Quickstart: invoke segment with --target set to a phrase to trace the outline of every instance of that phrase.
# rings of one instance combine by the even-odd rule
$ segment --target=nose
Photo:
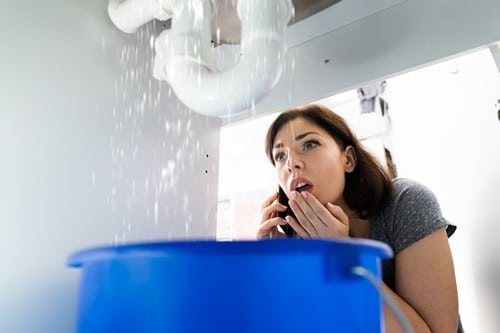
[[[304,165],[302,160],[295,154],[293,152],[289,151],[287,157],[286,165],[287,169],[291,172],[294,170],[302,169]]]

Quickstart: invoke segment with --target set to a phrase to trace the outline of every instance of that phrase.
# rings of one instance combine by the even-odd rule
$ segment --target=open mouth
[[[310,188],[312,186],[309,184],[299,184],[295,189],[296,191],[301,192]]]

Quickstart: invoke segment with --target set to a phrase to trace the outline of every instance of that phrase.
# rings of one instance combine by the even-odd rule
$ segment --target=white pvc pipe
[[[116,20],[120,22],[120,29],[131,31],[155,17],[155,10],[161,13],[172,13],[172,28],[164,32],[158,37],[155,47],[157,52],[154,67],[154,76],[158,79],[167,80],[177,96],[186,106],[199,113],[211,116],[223,117],[248,109],[263,98],[279,79],[285,59],[286,45],[285,31],[293,10],[291,0],[238,0],[237,10],[241,21],[242,30],[241,41],[241,58],[234,67],[224,72],[216,70],[212,57],[211,34],[211,21],[214,10],[212,0],[126,0],[113,9]],[[152,2],[158,1],[160,9],[155,9]],[[120,0],[109,0],[115,4]]]
[[[108,5],[108,14],[112,22],[121,30],[127,33],[131,33],[136,32],[139,27],[154,19],[166,20],[171,17],[171,13],[163,7],[158,0],[109,0]]]
[[[290,0],[239,0],[237,7],[242,26],[241,47],[241,57],[238,63],[231,69],[225,72],[217,72],[211,65],[211,61],[204,55],[210,46],[210,35],[192,43],[188,42],[197,32],[193,31],[196,27],[209,26],[210,22],[196,25],[182,17],[178,16],[175,9],[172,23],[182,22],[181,33],[173,26],[167,36],[158,40],[157,56],[161,56],[162,52],[167,52],[164,63],[165,77],[177,96],[183,103],[196,112],[211,116],[228,116],[237,112],[246,110],[263,98],[279,79],[285,58],[286,46],[285,30],[292,13],[292,5]],[[175,46],[181,44],[185,46],[183,53],[179,53]],[[189,48],[194,46],[200,48],[198,53],[192,53]],[[168,47],[170,51],[161,48],[162,43]],[[185,41],[179,43],[179,39]]]
[[[223,117],[248,109],[262,99],[277,82],[281,74],[284,57],[284,51],[280,42],[260,39],[254,41],[252,48],[248,49],[241,57],[239,63],[230,70],[225,72],[215,72],[194,59],[187,59],[175,58],[170,60],[166,68],[168,74],[167,79],[178,98],[192,110],[205,115]]]
[[[172,15],[171,29],[167,30],[160,34],[155,44],[156,53],[154,75],[157,79],[166,80],[172,85],[171,79],[173,75],[167,67],[169,64],[178,60],[182,62],[194,62],[202,66],[212,69],[214,68],[213,63],[211,45],[211,23],[214,10],[211,0],[170,0]]]

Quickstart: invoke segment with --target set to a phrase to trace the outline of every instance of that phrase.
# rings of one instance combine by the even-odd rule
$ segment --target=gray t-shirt
[[[413,180],[402,178],[398,178],[393,181],[394,185],[394,192],[388,204],[376,215],[371,218],[370,223],[370,238],[376,240],[381,241],[389,245],[393,250],[395,255],[406,248],[436,231],[445,227],[449,238],[454,232],[456,227],[448,223],[442,215],[438,202],[434,194],[425,186]],[[394,280],[395,264],[394,259],[391,259],[382,261],[383,279],[387,286],[393,290],[395,287]],[[462,332],[461,323],[459,328],[458,332]]]
[[[393,249],[395,255],[404,249],[421,239],[437,230],[447,226],[448,222],[443,217],[437,200],[433,193],[425,186],[413,180],[405,178],[398,178],[393,181],[394,187],[394,193],[388,205],[375,216],[371,220],[371,229],[370,238],[384,242],[390,245]]]

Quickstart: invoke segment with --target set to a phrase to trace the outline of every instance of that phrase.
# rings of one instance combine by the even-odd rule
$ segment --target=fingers
[[[291,219],[287,221],[296,231],[299,237],[316,238],[348,237],[349,227],[349,218],[342,209],[341,207],[329,203],[325,206],[318,201],[313,195],[307,192],[292,192],[292,198],[290,201],[290,206],[296,217],[295,221]]]
[[[289,203],[290,207],[295,214],[295,218],[288,216],[284,219],[277,216],[277,212],[285,212],[287,207],[277,202],[278,194],[275,193],[267,198],[261,206],[261,216],[257,233],[257,238],[268,238],[287,237],[283,233],[278,230],[278,225],[284,225],[288,223],[295,231],[300,238],[324,238],[349,237],[349,218],[340,206],[335,205],[328,203],[324,205],[308,192],[301,192],[293,191]]]
[[[267,207],[271,205],[278,197],[278,193],[276,192],[275,192],[264,201],[261,205],[261,210],[262,210]]]
[[[263,202],[261,206],[261,213],[259,225],[257,232],[257,238],[275,238],[281,234],[276,227],[279,225],[285,225],[287,222],[283,219],[277,216],[277,212],[282,212],[286,211],[287,207],[277,202],[278,194],[274,193]]]
[[[318,217],[316,210],[324,209],[318,201],[316,208],[311,207],[316,203],[312,202],[309,202],[306,200],[308,195],[304,192],[303,194],[298,192],[293,191],[292,196],[293,200],[289,204],[301,226],[305,234],[300,236],[306,236],[313,237],[318,235],[319,231],[317,228],[318,224]],[[315,198],[312,199],[316,200]]]
[[[349,217],[345,213],[340,206],[337,206],[331,203],[327,203],[327,205],[326,205],[328,209],[332,214],[335,217],[344,225],[349,226]]]
[[[330,230],[334,233],[342,237],[349,237],[349,217],[345,213],[340,206],[334,205],[331,203],[327,203],[327,208],[332,215],[335,219],[335,223],[330,224]]]
[[[259,225],[264,223],[271,218],[272,218],[276,217],[278,212],[285,212],[287,209],[287,207],[281,204],[276,201],[273,201],[270,205],[266,206],[264,206],[261,210],[261,217]]]
[[[287,221],[279,217],[275,217],[270,219],[269,219],[260,224],[259,228],[257,232],[257,237],[258,239],[267,238],[276,238],[281,235],[285,236],[285,235],[279,232],[277,228],[278,225],[283,225],[287,224]]]
[[[296,233],[298,237],[303,238],[311,238],[315,237],[305,229],[296,219],[291,216],[286,216],[285,221],[292,227]]]

